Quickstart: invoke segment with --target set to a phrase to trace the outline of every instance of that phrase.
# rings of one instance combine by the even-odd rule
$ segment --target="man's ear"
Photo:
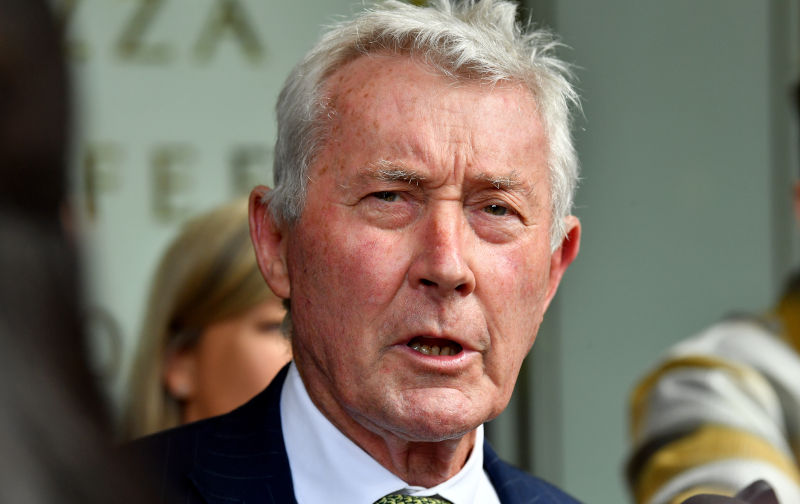
[[[551,255],[549,281],[549,285],[545,305],[546,309],[556,292],[564,273],[578,254],[580,246],[581,230],[580,222],[577,217],[570,215],[565,218],[565,226],[566,232],[561,244]]]
[[[258,186],[251,192],[249,202],[249,218],[251,239],[254,246],[257,262],[262,275],[272,290],[278,297],[286,299],[290,298],[290,283],[286,259],[286,243],[285,228],[277,224],[268,205],[270,189],[264,186]]]

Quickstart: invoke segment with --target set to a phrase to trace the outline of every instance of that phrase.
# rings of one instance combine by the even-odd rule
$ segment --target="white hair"
[[[325,80],[339,68],[362,55],[380,52],[419,57],[446,76],[456,79],[494,83],[511,81],[523,83],[531,92],[548,140],[552,211],[551,246],[556,249],[565,234],[564,218],[570,214],[578,175],[578,162],[570,133],[571,109],[580,107],[579,98],[572,85],[569,66],[553,54],[559,44],[548,31],[520,26],[516,21],[516,4],[506,0],[433,0],[429,6],[419,7],[396,0],[386,0],[362,12],[354,19],[334,25],[290,74],[280,94],[277,106],[278,128],[274,164],[274,190],[269,197],[270,210],[279,222],[293,223],[298,219],[304,207],[309,166],[325,138],[330,113],[324,92]]]

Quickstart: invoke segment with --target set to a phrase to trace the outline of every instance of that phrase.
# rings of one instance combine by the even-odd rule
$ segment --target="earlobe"
[[[268,206],[270,191],[266,186],[257,186],[251,193],[249,203],[249,215],[251,239],[254,246],[257,262],[262,275],[274,293],[281,298],[288,299],[290,295],[290,284],[286,259],[286,245],[284,229],[276,223]]]
[[[170,396],[179,401],[186,401],[191,399],[194,394],[196,379],[196,367],[195,354],[190,350],[180,350],[171,352],[166,358],[163,378],[165,386]]]
[[[554,295],[566,270],[577,256],[580,248],[581,228],[580,223],[577,217],[570,215],[565,218],[565,226],[566,232],[561,244],[551,255],[549,286],[546,302],[548,305]]]

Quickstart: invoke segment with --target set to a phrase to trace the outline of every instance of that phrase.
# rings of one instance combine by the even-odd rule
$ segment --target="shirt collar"
[[[455,476],[435,487],[428,489],[410,486],[382,466],[330,423],[311,401],[293,361],[282,389],[280,408],[282,428],[296,497],[300,504],[322,502],[356,502],[371,503],[387,494],[400,491],[413,495],[439,495],[455,503],[464,504],[472,503],[487,485],[492,487],[483,469],[483,426],[478,426],[474,447],[465,465]]]

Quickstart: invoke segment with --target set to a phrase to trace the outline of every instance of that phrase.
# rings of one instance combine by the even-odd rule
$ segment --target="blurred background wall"
[[[792,182],[800,171],[797,159],[798,137],[788,92],[798,76],[800,14],[797,1],[702,0],[551,0],[532,3],[533,13],[555,29],[570,48],[562,54],[577,65],[586,118],[578,122],[577,143],[583,169],[583,183],[578,192],[576,213],[583,221],[582,251],[562,284],[556,304],[529,360],[526,378],[529,394],[515,406],[528,421],[531,452],[522,454],[539,473],[557,481],[587,502],[610,503],[626,502],[622,476],[627,430],[627,399],[632,386],[670,344],[694,333],[734,310],[760,311],[770,306],[785,276],[800,258],[790,202]],[[511,424],[493,432],[519,433],[520,426]]]
[[[627,393],[664,348],[736,309],[761,310],[770,304],[785,273],[799,262],[800,247],[790,208],[790,184],[800,168],[796,153],[798,134],[789,108],[788,89],[798,75],[800,16],[799,0],[602,0],[530,0],[524,5],[539,23],[554,28],[569,47],[561,55],[575,64],[585,108],[576,136],[584,173],[575,211],[585,226],[581,255],[566,277],[524,371],[510,409],[490,426],[490,433],[501,454],[560,484],[587,502],[626,502],[622,478],[627,422]],[[54,0],[66,28],[80,114],[74,152],[75,195],[83,225],[87,308],[98,370],[113,399],[120,397],[154,263],[180,223],[193,214],[271,180],[271,151],[275,130],[273,105],[288,70],[315,41],[322,25],[359,7],[350,0]]]
[[[121,394],[143,311],[145,298],[155,264],[171,237],[188,217],[241,194],[248,194],[253,185],[271,182],[272,147],[275,133],[274,106],[281,84],[292,67],[317,40],[322,25],[353,11],[352,0],[321,0],[294,2],[251,0],[55,0],[55,4],[65,25],[76,88],[80,122],[74,153],[76,198],[83,222],[89,323],[94,337],[97,366],[115,399]]]

